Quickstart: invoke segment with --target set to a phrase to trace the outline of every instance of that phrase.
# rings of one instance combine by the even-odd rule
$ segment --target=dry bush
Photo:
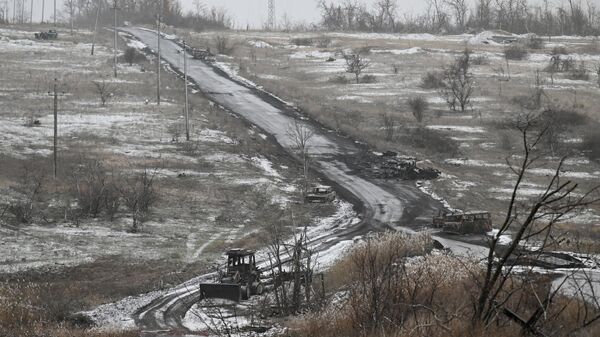
[[[102,162],[95,160],[92,160],[82,163],[73,170],[72,179],[72,192],[77,200],[81,215],[97,218],[102,212],[106,211],[108,216],[112,219],[120,206],[118,191],[119,182],[104,166]]]
[[[331,83],[338,84],[343,84],[343,85],[351,83],[350,82],[350,81],[346,76],[342,75],[336,75],[328,79],[328,81]]]
[[[477,266],[471,262],[465,263],[447,255],[424,255],[432,250],[431,238],[425,235],[411,236],[400,233],[387,233],[373,236],[357,246],[336,266],[327,275],[327,283],[343,284],[343,294],[322,311],[304,316],[292,323],[292,331],[296,331],[298,336],[370,336],[403,335],[418,329],[421,336],[434,331],[444,331],[440,326],[447,326],[457,319],[469,297],[468,292],[458,283],[469,278],[472,273],[477,272]],[[426,322],[430,323],[423,327],[418,327]]]
[[[360,79],[360,83],[366,84],[370,84],[377,83],[377,77],[373,75],[365,75]]]
[[[446,86],[444,80],[444,76],[443,72],[428,72],[421,77],[421,82],[420,87],[424,89],[438,89],[443,88]]]
[[[504,57],[508,60],[523,60],[527,57],[528,53],[527,49],[523,46],[519,44],[513,44],[504,49]]]
[[[600,133],[596,131],[589,131],[583,136],[583,141],[580,145],[580,150],[586,154],[589,158],[596,161],[600,160]]]
[[[550,51],[551,55],[566,55],[570,54],[569,50],[564,46],[556,46]]]
[[[526,47],[530,49],[539,50],[544,48],[545,44],[543,39],[539,37],[535,36],[530,36],[525,42]]]
[[[576,80],[589,81],[590,79],[590,75],[584,63],[582,62],[578,67],[574,68],[567,74],[567,78],[571,79],[572,80]]]
[[[23,282],[16,284],[0,284],[0,336],[14,337],[21,336],[27,337],[32,336],[63,337],[133,337],[139,335],[132,331],[106,332],[90,331],[83,327],[77,327],[70,321],[72,312],[83,308],[81,303],[74,303],[81,300],[81,296],[72,290],[61,285],[52,285],[44,283],[28,283]]]
[[[471,61],[473,65],[489,65],[490,63],[490,61],[488,57],[484,55],[477,55],[472,57],[472,61]]]
[[[146,169],[143,172],[127,179],[124,179],[123,183],[120,187],[120,193],[123,200],[124,204],[128,209],[132,218],[132,232],[137,232],[140,230],[140,226],[148,219],[151,209],[158,199],[158,191],[153,183],[156,176],[156,170],[151,172]]]
[[[332,40],[329,36],[324,35],[315,39],[314,44],[315,42],[316,47],[321,48],[328,48],[331,46]]]
[[[221,35],[216,35],[214,39],[214,43],[216,50],[218,54],[227,55],[231,54],[235,48],[231,45],[230,40],[227,36]]]
[[[314,39],[309,37],[299,37],[297,38],[293,38],[290,40],[291,44],[298,46],[313,46],[314,44]]]
[[[429,107],[429,104],[427,100],[424,96],[420,96],[413,97],[408,99],[407,103],[413,115],[418,123],[422,123],[424,116],[425,111],[427,111]]]
[[[10,188],[17,193],[16,200],[12,201],[7,207],[7,212],[13,215],[14,218],[17,223],[24,224],[30,223],[34,218],[38,211],[36,205],[39,202],[42,195],[45,182],[45,175],[40,167],[35,167],[32,165],[24,165],[20,172],[18,184]]]

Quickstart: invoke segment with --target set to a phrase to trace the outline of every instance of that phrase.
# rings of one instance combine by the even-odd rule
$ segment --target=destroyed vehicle
[[[336,196],[335,192],[332,187],[328,186],[320,185],[322,186],[315,186],[307,193],[305,197],[305,201],[309,203],[323,203],[330,202],[334,201]]]
[[[54,40],[58,38],[58,34],[56,30],[50,30],[47,32],[42,32],[36,33],[34,34],[35,38],[35,39],[42,40]]]
[[[464,212],[466,213],[454,212],[448,213],[444,212],[440,212],[433,220],[432,224],[435,228],[439,228],[448,233],[463,234],[483,234],[492,230],[492,225],[491,214],[488,212]]]
[[[227,252],[227,265],[224,273],[220,273],[218,283],[204,283],[200,284],[200,299],[218,298],[238,302],[249,299],[253,295],[260,295],[263,291],[263,285],[260,279],[260,270],[256,267],[255,252],[249,250],[239,249],[232,249]]]
[[[210,48],[206,47],[193,47],[190,51],[194,59],[205,60],[210,60],[212,56],[212,53],[210,52]]]
[[[399,157],[385,156],[385,154],[383,160],[379,165],[375,167],[375,171],[378,177],[384,179],[393,179],[412,180],[421,179],[428,180],[437,178],[440,173],[438,170],[431,168],[422,168],[417,165],[417,159],[405,157]]]

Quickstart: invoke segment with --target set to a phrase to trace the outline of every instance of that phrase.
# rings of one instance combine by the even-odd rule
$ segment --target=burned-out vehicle
[[[320,186],[315,186],[311,188],[304,198],[307,203],[325,203],[334,201],[336,197],[336,193],[331,186],[319,185]]]
[[[195,59],[204,60],[211,60],[213,55],[208,47],[193,47],[190,49],[190,53],[191,53],[193,58]]]
[[[215,298],[227,299],[238,302],[248,299],[253,295],[260,295],[263,291],[263,285],[260,278],[260,269],[256,266],[255,251],[240,249],[232,249],[227,252],[227,264],[225,272],[220,274],[219,279],[217,283],[204,283],[200,284],[200,299]]]
[[[476,212],[440,212],[437,216],[433,217],[432,223],[433,227],[442,229],[444,232],[460,234],[483,234],[492,230],[492,225],[491,214],[487,212],[474,211]]]
[[[374,166],[374,170],[378,178],[387,179],[416,180],[418,179],[423,180],[429,180],[437,178],[440,174],[440,171],[429,167],[423,168],[418,166],[415,158],[399,156],[394,152],[386,152]]]
[[[58,34],[56,30],[49,30],[48,32],[44,32],[34,33],[34,35],[35,39],[42,40],[55,40],[58,38]]]

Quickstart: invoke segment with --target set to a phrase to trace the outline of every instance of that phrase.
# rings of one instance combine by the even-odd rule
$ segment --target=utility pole
[[[117,0],[114,0],[113,8],[114,12],[114,24],[113,28],[114,32],[113,51],[114,61],[114,77],[117,78],[117,28],[116,30],[117,24],[117,12],[120,8],[117,7]]]
[[[274,0],[268,0],[268,23],[267,23],[269,31],[270,30],[274,30],[275,28],[275,9]]]
[[[41,17],[41,24],[44,24],[44,20],[45,4],[45,0],[42,0],[42,4]]]
[[[157,65],[157,105],[160,106],[160,86],[161,80],[160,82],[161,66],[161,51],[160,47],[161,43],[161,34],[160,29],[161,23],[161,19],[163,8],[163,0],[160,0],[158,12],[157,17],[157,36],[158,46],[157,50],[158,54]]]
[[[58,92],[58,81],[55,77],[54,81],[53,92],[48,92],[49,95],[53,96],[54,102],[54,124],[53,147],[53,168],[54,180],[57,176],[57,166],[58,168],[57,159],[57,154],[58,122],[58,97],[64,95],[64,93],[60,94]]]
[[[189,119],[189,114],[188,93],[187,68],[187,50],[185,41],[183,41],[183,47],[184,69],[184,74],[185,96],[185,111],[186,133],[186,141],[190,141]]]
[[[93,57],[94,53],[95,43],[96,40],[97,28],[99,17],[101,1],[99,0],[97,2],[97,9],[95,22],[94,29],[93,39],[92,44],[91,54]]]

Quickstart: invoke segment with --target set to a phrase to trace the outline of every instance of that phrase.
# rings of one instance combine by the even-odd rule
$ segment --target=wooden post
[[[186,44],[184,40],[183,42],[183,46],[184,68],[184,75],[185,97],[185,111],[186,133],[186,141],[190,141],[189,119],[189,113],[188,94],[188,90],[187,69],[187,55]]]

